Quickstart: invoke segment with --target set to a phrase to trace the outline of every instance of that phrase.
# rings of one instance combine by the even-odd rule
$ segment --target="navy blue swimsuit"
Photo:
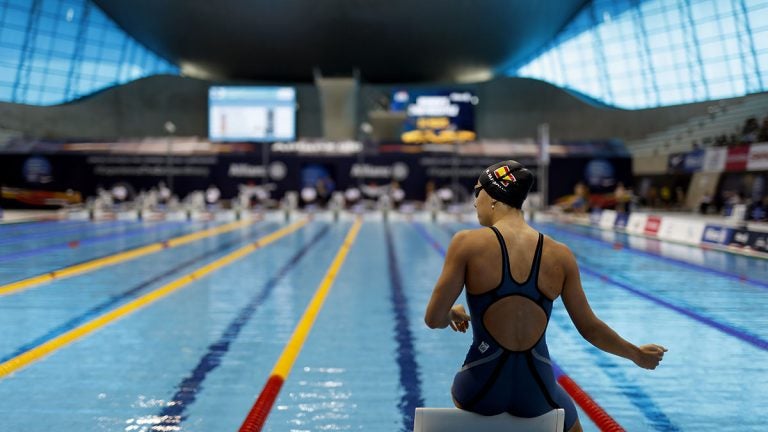
[[[544,332],[532,348],[520,351],[513,351],[505,348],[494,339],[484,326],[483,318],[489,307],[500,299],[511,296],[524,296],[539,305],[545,313],[548,323],[551,314],[552,302],[538,290],[538,276],[542,253],[543,235],[540,234],[531,270],[525,283],[517,283],[511,276],[507,249],[503,237],[495,227],[491,227],[496,235],[501,246],[503,271],[501,283],[494,289],[478,295],[466,293],[466,300],[469,308],[473,330],[473,341],[462,367],[454,379],[452,390],[453,397],[463,409],[484,415],[495,415],[506,411],[514,416],[529,418],[541,415],[555,408],[564,408],[566,413],[565,430],[570,429],[578,417],[572,400],[555,381]]]

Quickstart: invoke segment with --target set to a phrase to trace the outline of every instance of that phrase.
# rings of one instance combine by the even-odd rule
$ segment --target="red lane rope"
[[[285,380],[288,376],[297,357],[319,313],[330,290],[363,223],[361,218],[357,218],[347,234],[341,247],[294,330],[293,334],[284,348],[263,389],[241,427],[239,432],[259,432],[264,425],[274,403]]]
[[[282,386],[284,381],[279,375],[270,376],[260,394],[239,430],[241,432],[259,432],[263,427]]]
[[[625,430],[575,382],[568,375],[563,374],[558,377],[557,381],[582,409],[597,426],[604,432],[625,432]]]

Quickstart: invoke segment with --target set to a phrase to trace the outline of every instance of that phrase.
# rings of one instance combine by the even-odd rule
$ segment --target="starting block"
[[[494,416],[484,416],[474,413],[454,408],[416,408],[414,423],[414,432],[518,432],[562,432],[564,428],[565,414],[564,409],[556,409],[535,418],[525,418],[515,417],[505,413]]]

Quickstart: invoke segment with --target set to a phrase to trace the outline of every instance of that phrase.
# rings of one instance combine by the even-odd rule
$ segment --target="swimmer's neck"
[[[491,225],[495,226],[500,224],[513,227],[518,226],[526,225],[523,212],[522,210],[506,206],[501,207],[497,206],[491,217]]]

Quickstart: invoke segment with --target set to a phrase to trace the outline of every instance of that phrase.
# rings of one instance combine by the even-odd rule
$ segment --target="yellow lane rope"
[[[227,255],[197,269],[147,294],[108,312],[49,341],[42,344],[0,364],[0,379],[59,349],[91,333],[112,322],[136,311],[154,302],[167,296],[192,282],[205,276],[283,237],[296,231],[307,224],[307,220],[301,220],[263,237],[256,241],[240,248]]]
[[[35,276],[0,286],[0,296],[12,294],[56,279],[68,277],[93,271],[103,267],[120,263],[134,259],[169,248],[176,247],[205,238],[218,235],[244,227],[252,223],[252,221],[238,221],[188,234],[165,241],[154,243],[129,250],[60,269],[48,273]]]

